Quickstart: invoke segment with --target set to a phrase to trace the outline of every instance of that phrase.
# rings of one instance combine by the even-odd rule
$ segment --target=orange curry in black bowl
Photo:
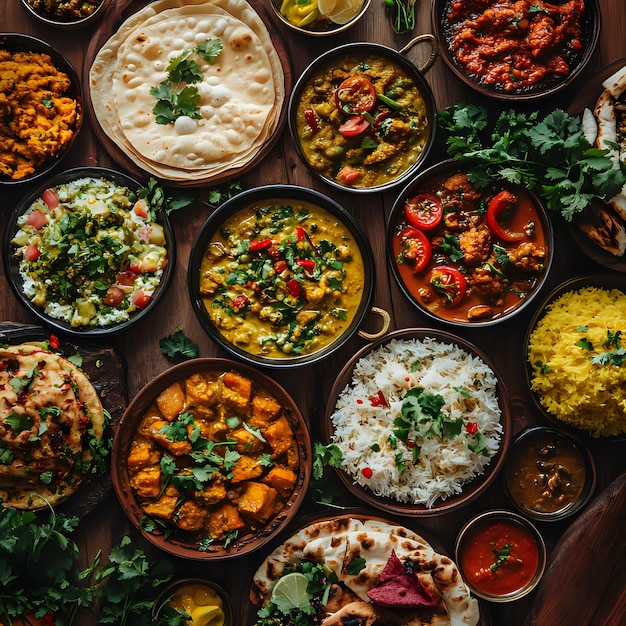
[[[538,198],[527,190],[512,186],[503,187],[495,184],[483,187],[471,183],[463,165],[448,160],[432,167],[421,174],[401,192],[391,211],[387,226],[387,242],[388,258],[393,274],[407,297],[415,306],[431,318],[458,326],[485,326],[504,320],[528,305],[543,284],[552,262],[552,231],[547,214]]]

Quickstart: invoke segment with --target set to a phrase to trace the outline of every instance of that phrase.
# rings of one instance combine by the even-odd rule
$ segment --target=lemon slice
[[[364,0],[336,0],[336,2],[333,10],[327,14],[327,17],[334,23],[341,25],[345,24],[352,20],[359,12],[363,5]]]
[[[188,623],[192,626],[223,626],[224,622],[224,615],[222,609],[218,606],[201,606],[193,609],[190,615],[191,619]]]
[[[333,12],[338,1],[342,2],[345,0],[318,0],[318,10],[322,16],[329,16],[329,14]]]
[[[307,577],[303,574],[298,572],[291,572],[280,578],[275,585],[272,591],[271,600],[282,613],[286,614],[293,608],[303,608],[311,604],[307,593],[308,581]]]

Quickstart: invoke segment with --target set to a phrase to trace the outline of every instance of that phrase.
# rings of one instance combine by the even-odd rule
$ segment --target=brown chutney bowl
[[[510,102],[527,102],[553,95],[570,86],[586,67],[593,55],[600,35],[601,17],[597,0],[585,0],[581,21],[580,37],[582,45],[582,50],[568,52],[570,64],[570,70],[567,75],[554,77],[529,86],[509,91],[504,90],[500,84],[485,84],[481,78],[471,73],[457,60],[452,49],[453,28],[448,17],[451,6],[457,0],[433,0],[431,18],[433,32],[440,42],[442,58],[450,70],[463,82],[482,95],[487,97]],[[557,7],[566,3],[560,2],[553,5]],[[478,15],[481,11],[476,11],[471,14]],[[563,46],[567,45],[568,41],[564,41]]]
[[[293,142],[299,157],[312,174],[333,187],[344,191],[358,193],[383,192],[405,183],[421,169],[434,142],[436,127],[436,104],[432,90],[424,76],[436,59],[438,52],[437,40],[431,34],[422,34],[412,39],[399,51],[381,44],[366,42],[360,42],[344,44],[330,50],[315,59],[304,71],[293,88],[289,101],[287,122]],[[342,184],[337,174],[330,175],[313,166],[302,145],[302,134],[299,129],[301,122],[300,109],[305,90],[318,73],[330,70],[342,60],[353,56],[362,60],[370,57],[382,60],[392,66],[398,67],[412,82],[419,91],[424,103],[426,124],[423,134],[424,142],[421,150],[410,164],[387,181],[372,185],[356,181],[352,184]],[[426,62],[420,68],[405,55],[415,46],[424,43],[430,47],[430,54]],[[348,159],[344,156],[331,158],[333,171],[348,165]],[[376,122],[374,121],[369,129],[355,138],[360,141],[362,137],[368,137]],[[368,113],[374,112],[380,104],[378,97],[377,104]],[[348,120],[359,116],[349,115]],[[388,166],[388,159],[382,163]],[[388,119],[393,119],[393,111]],[[356,140],[353,135],[349,141]],[[333,106],[329,101],[328,105]]]
[[[361,349],[348,361],[339,374],[329,394],[322,425],[322,429],[325,443],[333,444],[334,427],[332,416],[335,411],[338,399],[343,390],[349,386],[353,389],[359,386],[359,394],[365,393],[359,384],[353,381],[355,369],[359,361],[378,348],[383,347],[395,340],[427,342],[431,340],[439,344],[450,345],[460,349],[471,357],[477,358],[493,372],[495,380],[495,392],[500,413],[499,419],[501,431],[498,449],[485,466],[483,473],[466,482],[458,492],[448,496],[444,500],[440,497],[429,507],[421,503],[401,501],[389,496],[379,495],[372,489],[357,482],[355,478],[340,466],[334,468],[338,477],[348,491],[362,503],[391,514],[417,518],[424,517],[432,517],[455,511],[475,500],[493,483],[503,466],[512,438],[512,417],[508,393],[501,376],[489,357],[468,341],[445,331],[429,328],[413,328],[393,331]],[[365,397],[357,400],[359,406],[365,405],[369,400]],[[394,370],[394,375],[399,381],[400,374]],[[366,419],[377,419],[373,414]],[[424,388],[427,393],[435,390]],[[374,398],[370,396],[369,401],[373,404]],[[415,355],[415,361],[419,362],[419,357]],[[394,460],[387,457],[387,463]]]
[[[312,457],[310,435],[302,413],[290,395],[274,380],[251,366],[223,358],[196,358],[176,365],[163,372],[147,384],[133,399],[124,413],[115,437],[112,452],[112,481],[118,499],[128,518],[148,541],[165,552],[176,556],[203,561],[219,560],[246,555],[263,546],[284,529],[296,515],[305,497],[310,477]],[[282,407],[282,413],[291,427],[298,457],[298,465],[295,484],[280,510],[274,512],[252,532],[235,538],[227,545],[222,541],[210,542],[206,526],[196,533],[184,535],[173,532],[169,535],[157,527],[152,533],[146,525],[146,515],[131,485],[131,478],[127,460],[135,433],[142,419],[160,393],[176,382],[202,372],[214,375],[233,372],[250,379],[255,389],[261,389],[269,393]],[[233,410],[229,415],[241,415]]]

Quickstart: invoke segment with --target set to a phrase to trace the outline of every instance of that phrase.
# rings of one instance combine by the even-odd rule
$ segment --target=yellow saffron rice
[[[588,287],[565,293],[548,306],[546,312],[530,335],[528,350],[528,360],[532,370],[530,387],[538,396],[543,407],[559,420],[583,430],[595,437],[620,435],[626,433],[626,359],[623,352],[626,347],[626,294],[616,288],[611,290],[592,287]]]

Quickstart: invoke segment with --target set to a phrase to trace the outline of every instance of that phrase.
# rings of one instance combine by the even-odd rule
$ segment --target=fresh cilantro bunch
[[[584,135],[580,119],[558,109],[542,117],[536,111],[528,114],[509,110],[501,112],[488,135],[488,141],[483,139],[490,121],[484,108],[475,104],[460,103],[438,113],[438,126],[447,133],[446,145],[448,152],[454,159],[472,162],[468,175],[471,182],[480,188],[492,184],[494,180],[517,184],[536,191],[544,198],[549,209],[559,212],[568,221],[590,204],[594,198],[607,200],[618,194],[626,182],[626,167],[622,164],[616,168],[607,150],[592,147]]]
[[[71,537],[78,524],[78,518],[57,514],[51,508],[47,519],[43,519],[32,511],[21,511],[0,505],[0,622],[10,624],[12,620],[30,610],[36,617],[55,616],[57,626],[70,626],[73,622],[77,611],[91,606],[93,597],[92,589],[79,587],[76,571],[79,549]]]
[[[178,118],[184,116],[196,119],[201,118],[199,109],[200,97],[198,89],[195,85],[203,80],[203,71],[192,55],[196,55],[209,63],[213,64],[223,49],[223,43],[218,39],[208,39],[194,48],[184,50],[180,55],[171,59],[167,67],[167,79],[150,89],[150,94],[157,98],[157,102],[153,109],[158,124],[166,125],[172,123]]]

